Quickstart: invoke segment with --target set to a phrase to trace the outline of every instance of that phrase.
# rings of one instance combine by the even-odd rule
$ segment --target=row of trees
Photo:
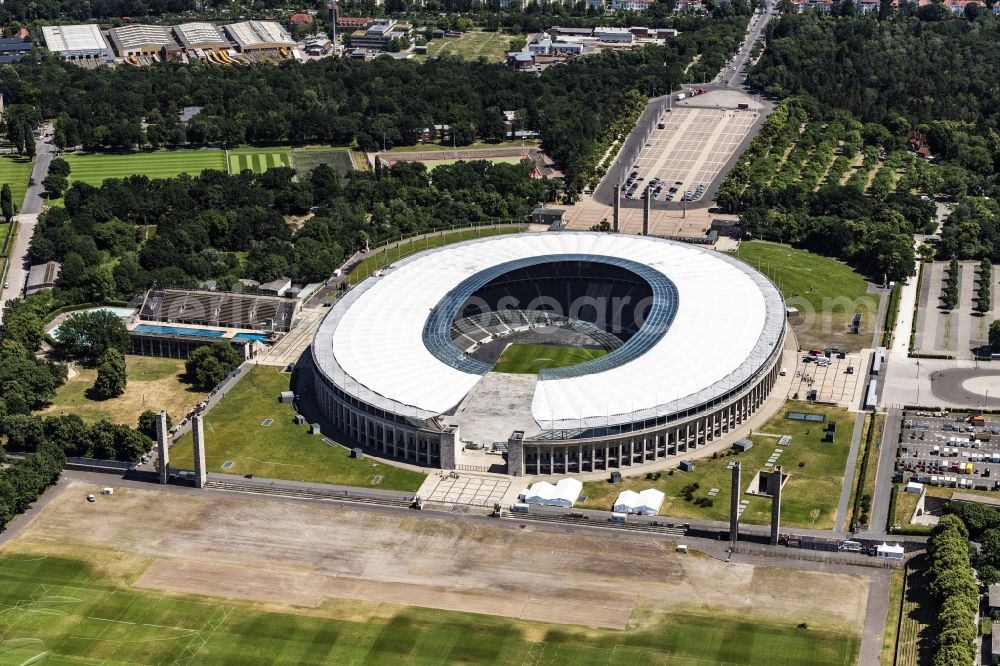
[[[948,270],[948,274],[942,285],[941,306],[942,309],[949,311],[955,308],[958,302],[958,290],[960,271],[958,260],[954,257],[950,262]]]
[[[976,310],[981,313],[985,313],[991,309],[991,292],[992,270],[992,264],[989,259],[985,258],[981,260],[979,271],[979,280],[977,297]]]
[[[17,515],[27,510],[47,488],[57,482],[65,463],[65,457],[59,445],[53,442],[44,441],[35,453],[20,460],[4,460],[3,449],[0,449],[0,532]]]
[[[942,517],[928,542],[930,564],[927,575],[930,593],[937,605],[936,649],[933,663],[937,666],[945,666],[974,663],[976,656],[975,644],[977,633],[976,619],[979,606],[979,590],[974,572],[970,562],[969,533],[959,517],[954,515],[947,515]]]
[[[7,437],[6,448],[11,451],[32,452],[41,450],[46,443],[54,443],[60,447],[65,456],[136,462],[150,449],[151,441],[147,436],[135,429],[103,419],[89,425],[75,414],[41,417],[31,414],[21,414],[0,417],[0,433]]]

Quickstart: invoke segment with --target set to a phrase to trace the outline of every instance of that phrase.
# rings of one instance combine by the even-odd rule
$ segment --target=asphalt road
[[[639,154],[668,103],[667,97],[671,94],[650,100],[633,129],[623,143],[618,155],[593,193],[594,200],[607,205],[612,205],[618,184],[623,174],[627,172]],[[735,55],[733,65],[736,69],[722,69],[712,83],[703,85],[706,91],[745,88],[746,76],[743,69],[749,59],[753,43],[763,32],[771,17],[770,10],[773,5],[771,1],[746,37],[744,48]],[[698,201],[687,203],[687,210],[714,207],[713,199],[725,177],[759,131],[774,105],[771,101],[763,100],[760,116],[743,141]],[[682,210],[683,202],[652,201],[652,207],[657,209]],[[628,200],[622,199],[621,208],[642,208],[644,202],[640,200]]]
[[[16,236],[11,244],[9,252],[9,263],[5,283],[0,292],[0,320],[2,320],[2,311],[8,301],[21,297],[26,282],[29,265],[28,252],[38,215],[42,211],[43,201],[41,184],[48,172],[49,166],[57,150],[51,139],[52,128],[46,125],[42,130],[42,134],[35,140],[36,156],[31,175],[32,180],[27,190],[17,218],[18,223]]]

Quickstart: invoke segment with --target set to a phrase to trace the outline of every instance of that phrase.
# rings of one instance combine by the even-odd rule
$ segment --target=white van
[[[511,506],[511,513],[529,513],[529,505],[526,503],[516,503]]]
[[[613,523],[627,523],[627,514],[618,512],[613,512],[608,520]]]
[[[780,370],[779,375],[782,376],[786,376],[787,374],[787,369],[783,367]]]

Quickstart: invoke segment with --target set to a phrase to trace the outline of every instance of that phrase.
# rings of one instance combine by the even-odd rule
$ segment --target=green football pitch
[[[2,156],[0,160],[0,185],[6,184],[10,187],[13,201],[18,209],[21,207],[31,174],[33,159],[11,156]]]
[[[291,152],[288,148],[259,149],[247,148],[228,151],[229,173],[236,174],[248,169],[257,173],[262,173],[273,167],[291,167]]]
[[[152,179],[174,178],[184,172],[195,176],[208,169],[225,171],[226,167],[224,150],[177,150],[122,154],[68,154],[64,156],[70,166],[70,182],[81,181],[98,187],[107,178],[123,178],[134,175],[144,175]]]
[[[792,622],[770,622],[746,613],[740,616],[642,612],[642,621],[623,631],[552,625],[484,615],[332,599],[315,608],[277,609],[234,600],[153,592],[112,582],[103,571],[116,567],[118,553],[108,551],[92,555],[101,560],[93,567],[80,560],[48,556],[43,548],[0,555],[0,664],[100,664],[111,666],[130,664],[237,664],[241,666],[299,664],[399,665],[500,664],[647,666],[660,663],[678,666],[730,665],[771,666],[844,666],[855,662],[858,649],[857,634],[824,629],[811,622],[809,629],[798,629]],[[142,568],[142,561],[130,557],[127,561]],[[140,571],[124,574],[129,580]]]
[[[522,374],[535,374],[544,369],[561,367],[579,364],[605,355],[608,351],[597,348],[585,348],[549,345],[515,343],[508,346],[502,354],[493,368],[494,372]]]

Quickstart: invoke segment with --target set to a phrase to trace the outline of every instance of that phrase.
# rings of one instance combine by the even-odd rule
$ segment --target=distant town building
[[[631,44],[633,41],[633,35],[627,28],[607,27],[598,27],[594,29],[593,36],[601,42],[612,43]]]
[[[29,269],[25,287],[25,295],[30,295],[38,291],[45,289],[50,289],[54,287],[62,265],[54,260],[43,264],[32,265]]]

